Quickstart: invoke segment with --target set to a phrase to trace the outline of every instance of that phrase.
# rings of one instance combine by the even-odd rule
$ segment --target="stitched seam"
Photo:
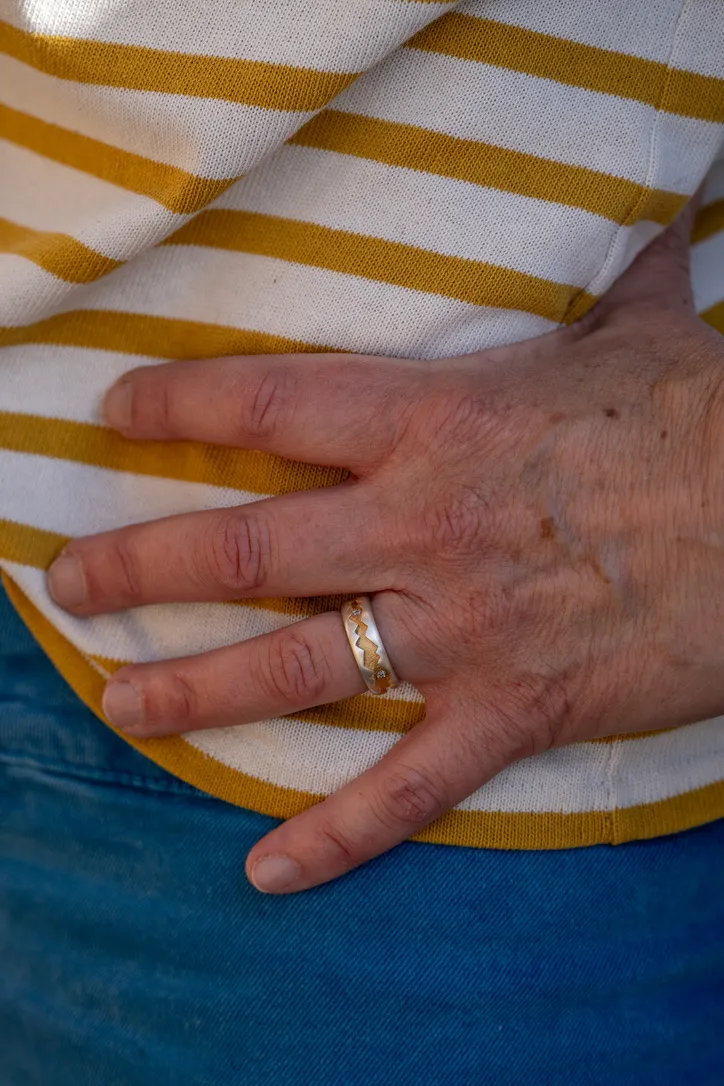
[[[663,80],[655,107],[656,111],[651,128],[647,168],[645,182],[632,206],[623,221],[617,225],[612,235],[604,260],[596,274],[591,277],[586,285],[577,292],[570,301],[561,323],[566,324],[568,316],[574,312],[582,296],[587,293],[596,293],[592,288],[594,283],[604,277],[612,262],[617,243],[623,229],[634,224],[638,213],[648,200],[658,168],[658,140],[663,114],[662,103],[666,100],[672,77],[672,62],[678,51],[679,39],[684,17],[690,6],[691,0],[683,0],[674,26],[670,48],[666,61],[666,74]]]
[[[611,844],[618,844],[620,839],[618,823],[617,772],[623,754],[624,742],[620,741],[612,744],[606,767],[607,816],[606,821],[607,836]]]

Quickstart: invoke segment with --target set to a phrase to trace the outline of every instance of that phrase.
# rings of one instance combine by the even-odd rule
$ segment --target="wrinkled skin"
[[[234,509],[186,515],[71,542],[50,574],[51,592],[76,615],[88,615],[161,601],[373,592],[376,618],[396,671],[425,694],[428,714],[379,764],[323,802],[277,828],[253,848],[246,870],[259,889],[290,893],[330,880],[405,839],[468,795],[515,759],[567,743],[618,733],[674,726],[724,712],[724,435],[722,431],[724,339],[697,319],[691,302],[688,266],[688,214],[646,251],[589,316],[573,327],[522,344],[433,363],[329,355],[233,358],[139,369],[124,377],[105,399],[106,421],[130,438],[189,439],[266,450],[304,461],[347,467],[353,476],[337,487],[267,499]],[[112,721],[136,736],[156,736],[272,717],[353,695],[364,689],[337,613],[326,613],[257,639],[193,658],[126,667],[109,681],[104,705]]]

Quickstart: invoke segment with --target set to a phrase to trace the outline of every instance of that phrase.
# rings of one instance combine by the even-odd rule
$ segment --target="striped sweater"
[[[224,506],[334,482],[341,474],[243,450],[126,441],[100,424],[98,400],[115,379],[136,365],[230,354],[340,350],[427,360],[531,338],[582,316],[706,180],[705,203],[696,223],[693,271],[698,308],[724,332],[724,2],[720,0],[462,0],[0,0],[0,569],[13,602],[64,675],[99,716],[103,680],[123,663],[185,655],[236,642],[339,604],[338,599],[256,600],[230,604],[156,606],[80,621],[60,612],[48,597],[44,572],[68,538],[174,513]],[[549,848],[655,836],[724,815],[724,725],[718,719],[658,733],[574,745],[514,764],[419,836],[426,840],[479,846]],[[289,816],[328,794],[378,760],[423,715],[422,697],[407,684],[383,700],[368,695],[255,725],[132,743],[168,770],[223,799],[277,816]]]

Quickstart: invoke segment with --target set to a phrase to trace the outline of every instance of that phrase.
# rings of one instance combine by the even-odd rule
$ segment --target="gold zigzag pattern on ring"
[[[350,606],[350,616],[356,620],[355,630],[357,647],[361,649],[363,653],[364,666],[374,675],[376,688],[378,693],[384,693],[390,688],[390,679],[386,670],[381,667],[381,661],[379,653],[379,647],[368,635],[368,626],[362,618],[362,606],[359,600],[354,600]]]

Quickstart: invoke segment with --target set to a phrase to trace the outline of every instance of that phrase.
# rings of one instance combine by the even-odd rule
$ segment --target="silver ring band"
[[[399,685],[399,680],[395,673],[383,644],[374,619],[370,596],[361,595],[342,604],[341,612],[345,630],[357,664],[367,686],[372,693],[380,695]]]

